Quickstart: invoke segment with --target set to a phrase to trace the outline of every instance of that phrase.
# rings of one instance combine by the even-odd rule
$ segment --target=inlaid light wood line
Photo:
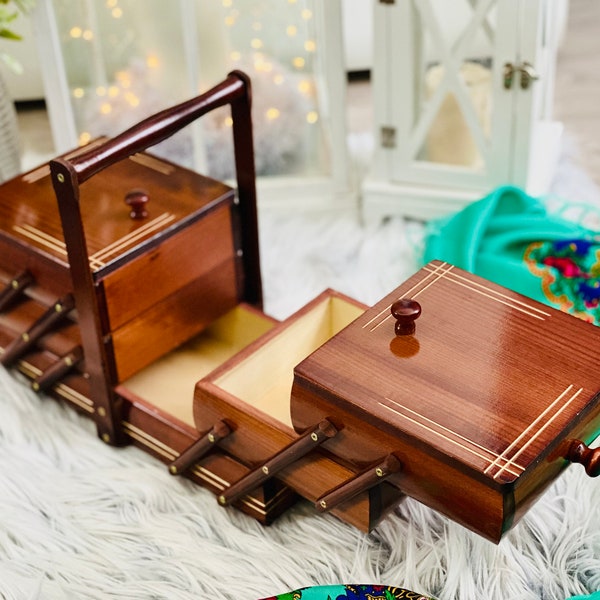
[[[193,473],[199,477],[211,483],[215,487],[221,491],[225,489],[231,485],[231,483],[218,476],[214,473],[199,465],[196,465],[192,470]]]
[[[502,453],[502,454],[498,456],[504,460],[507,460],[504,455],[511,451],[528,433],[546,414],[572,390],[574,384],[571,384],[539,415]],[[495,466],[499,466],[494,462],[488,466],[484,472],[486,473]]]
[[[137,163],[161,173],[165,175],[169,175],[175,170],[174,166],[159,159],[145,154],[136,154],[129,157],[129,159]]]
[[[37,181],[50,174],[50,170],[49,165],[44,165],[26,174],[22,177],[22,181],[29,184],[33,183]]]
[[[90,260],[106,261],[108,257],[131,245],[171,222],[177,217],[171,213],[163,213],[163,214],[131,233],[110,244],[90,257]]]
[[[378,404],[406,420],[412,423],[458,447],[488,463],[492,462],[491,458],[474,449],[475,448],[487,453],[493,457],[500,458],[497,453],[478,444],[440,424],[410,409],[391,399],[386,397],[385,399],[395,404],[403,409],[440,428],[441,432],[420,421],[409,416],[382,402],[378,402]],[[508,468],[506,470],[517,477],[525,470],[522,466],[511,462],[511,466],[520,470],[516,472]],[[446,435],[443,430],[453,436]],[[467,444],[462,443],[463,439]]]
[[[164,451],[169,453],[174,458],[178,457],[179,453],[172,448],[146,432],[127,421],[122,421],[124,427],[134,432],[139,436],[143,437],[156,446],[161,447]]]
[[[94,413],[95,411],[94,407],[87,398],[76,392],[63,384],[58,385],[60,386],[55,386],[56,393],[66,400],[78,406],[84,410],[89,413]]]
[[[414,297],[414,295],[411,296],[412,292],[433,276],[437,275],[437,273],[445,267],[447,263],[440,264],[434,271],[427,270],[430,273],[420,280],[411,288],[400,297],[395,300],[408,297]],[[371,332],[376,329],[391,317],[390,310],[391,304],[382,310],[361,327],[364,329],[368,327],[383,315],[387,316],[380,322],[368,330]],[[436,278],[435,280],[428,285],[436,281]]]
[[[176,456],[171,455],[163,449],[144,437],[139,435],[136,431],[129,429],[128,424],[123,422],[125,432],[128,436],[144,445],[145,446],[152,449],[152,450],[170,460],[173,460]]]
[[[67,257],[67,253],[65,244],[59,240],[32,226],[28,225],[23,226],[13,225],[13,230],[22,235],[48,248]]]
[[[509,461],[511,463],[523,453],[541,434],[546,428],[550,426],[561,413],[579,396],[583,390],[583,388],[579,388],[579,390],[573,394],[567,402],[563,404],[555,414],[533,435],[531,437]],[[503,466],[498,465],[499,470],[497,472],[494,476],[494,478],[498,477],[506,468],[506,464]]]
[[[470,289],[474,286],[485,290],[490,293],[505,299],[511,303],[517,304],[527,309],[528,310],[536,312],[547,317],[551,317],[551,313],[529,304],[490,288],[480,283],[471,280],[453,271],[448,279],[448,280],[453,282],[452,278],[456,278],[467,283],[466,287]],[[426,267],[424,267],[425,270],[430,270]],[[457,280],[455,283],[460,284]],[[446,271],[446,273],[450,273],[450,271]]]

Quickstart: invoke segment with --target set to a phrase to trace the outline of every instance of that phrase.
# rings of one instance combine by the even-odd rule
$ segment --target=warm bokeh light
[[[266,116],[268,120],[272,120],[276,119],[280,116],[280,112],[277,108],[271,107],[273,108],[269,108],[266,112]]]
[[[91,138],[91,134],[88,132],[82,132],[79,136],[78,144],[81,146],[85,145],[90,142]]]
[[[160,64],[159,60],[157,56],[152,54],[153,55],[149,55],[146,59],[146,63],[149,68],[157,68]]]

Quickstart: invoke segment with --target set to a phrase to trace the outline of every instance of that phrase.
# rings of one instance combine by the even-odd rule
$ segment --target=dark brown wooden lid
[[[593,409],[597,412],[600,375],[598,364],[600,329],[444,263],[435,261],[429,264],[296,367],[297,376],[311,381],[340,407],[339,420],[348,412],[389,433],[418,440],[419,446],[432,448],[499,484],[514,481],[569,432],[572,422],[583,419]],[[395,335],[395,315],[414,321],[414,334]],[[413,299],[420,306],[396,304],[399,299]],[[292,419],[295,410],[292,396]]]
[[[91,268],[94,273],[100,273],[107,265],[121,261],[159,243],[166,237],[204,214],[222,201],[233,202],[234,192],[231,187],[146,153],[139,153],[119,162],[93,177],[81,186],[81,207]],[[46,255],[67,270],[68,264],[56,197],[52,188],[48,166],[44,165],[3,184],[0,196],[0,235],[15,243]]]

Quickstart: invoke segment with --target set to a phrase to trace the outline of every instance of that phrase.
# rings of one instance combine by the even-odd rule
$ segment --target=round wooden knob
[[[400,299],[393,303],[391,307],[391,313],[396,320],[395,329],[396,335],[412,335],[415,331],[415,321],[421,314],[421,307],[419,303],[414,300],[408,299]]]
[[[142,219],[147,217],[148,213],[146,209],[146,205],[149,201],[149,197],[146,191],[138,189],[134,189],[127,193],[125,197],[125,203],[131,208],[129,215],[131,219]]]
[[[572,440],[566,458],[573,463],[579,463],[583,465],[587,474],[591,477],[597,477],[600,473],[600,448],[590,449],[586,444],[579,440]]]

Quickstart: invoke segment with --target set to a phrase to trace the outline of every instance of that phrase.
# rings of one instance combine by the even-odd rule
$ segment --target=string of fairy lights
[[[314,99],[316,95],[315,85],[312,71],[317,44],[314,34],[314,14],[308,0],[287,0],[285,5],[279,0],[221,0],[222,10],[222,26],[230,47],[229,58],[234,68],[250,64],[259,77],[271,78],[270,82],[276,86],[293,85],[297,93],[308,99]],[[75,101],[93,100],[98,118],[106,117],[117,110],[136,109],[142,100],[132,87],[132,75],[126,67],[112,74],[104,73],[105,82],[89,87],[77,86],[72,88],[72,95]],[[105,0],[101,3],[88,0],[89,9],[85,25],[75,24],[70,27],[67,37],[70,42],[92,45],[106,33],[98,29],[98,19],[89,18],[89,12],[105,11],[101,16],[105,24],[107,18],[125,22],[128,17],[127,3],[119,0]],[[271,105],[264,107],[264,121],[274,121],[282,117],[282,108],[277,105],[275,96]],[[148,53],[143,59],[146,68],[151,71],[159,68],[162,63],[161,57],[154,53]],[[304,117],[307,124],[311,125],[318,122],[319,114],[314,102],[310,102]],[[82,131],[79,136],[79,144],[87,144],[93,136],[89,131]],[[228,117],[223,125],[232,125]]]

